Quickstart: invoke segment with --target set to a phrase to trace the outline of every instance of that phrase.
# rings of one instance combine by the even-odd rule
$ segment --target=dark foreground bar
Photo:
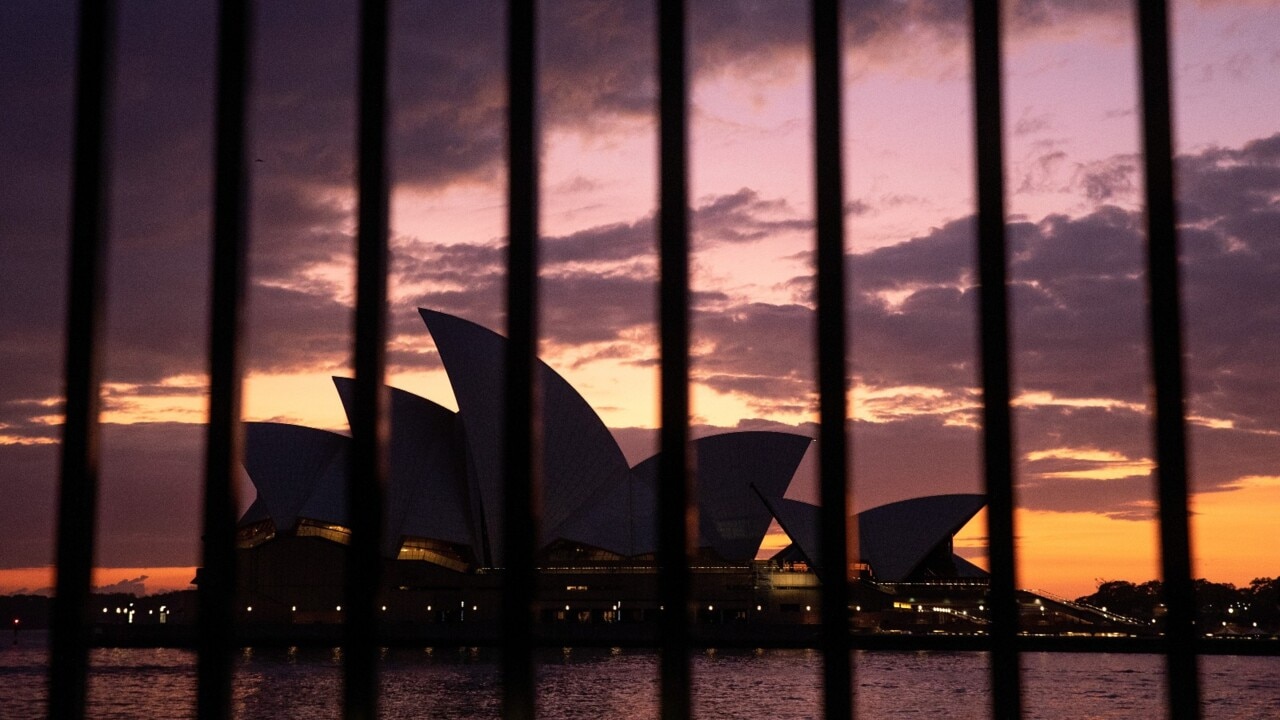
[[[1186,437],[1179,278],[1170,93],[1167,7],[1163,0],[1139,0],[1138,17],[1141,60],[1143,137],[1145,166],[1150,327],[1154,393],[1154,417],[1163,584],[1167,607],[1167,682],[1170,717],[1182,720],[1193,720],[1201,715],[1195,626],[1196,610],[1190,555]]]
[[[56,560],[57,572],[51,639],[49,711],[51,718],[79,718],[85,711],[89,637],[86,619],[96,536],[102,317],[106,297],[105,286],[109,192],[108,150],[110,95],[114,63],[115,5],[108,0],[84,0],[81,5],[71,208],[70,266],[65,357],[65,417],[61,450]]]
[[[538,468],[534,376],[537,323],[538,173],[534,2],[511,0],[509,14],[510,167],[507,398],[503,622],[392,633],[374,622],[386,452],[385,366],[388,184],[385,155],[388,11],[386,0],[366,0],[362,8],[359,156],[359,232],[353,461],[349,489],[353,555],[345,625],[289,630],[288,636],[257,628],[232,632],[234,507],[231,478],[238,456],[247,177],[245,153],[249,12],[247,0],[225,0],[220,25],[210,410],[200,626],[161,629],[108,627],[92,638],[86,620],[95,536],[100,343],[107,219],[107,142],[115,9],[111,0],[85,0],[80,9],[66,357],[66,403],[59,491],[57,586],[51,638],[50,716],[83,717],[90,643],[199,647],[200,717],[226,717],[230,702],[230,649],[237,644],[345,644],[346,716],[377,716],[376,648],[385,645],[491,645],[503,648],[504,715],[513,718],[535,717],[533,651],[538,646],[595,645],[661,648],[661,712],[666,719],[690,716],[690,650],[700,647],[821,647],[824,651],[826,717],[850,717],[853,703],[849,649],[991,651],[994,718],[1017,718],[1022,712],[1019,652],[1164,652],[1168,659],[1168,705],[1174,718],[1199,718],[1198,654],[1280,654],[1276,641],[1197,637],[1190,557],[1186,436],[1171,123],[1167,8],[1163,0],[1139,0],[1152,351],[1162,559],[1170,628],[1164,637],[1101,638],[1032,636],[1018,634],[1013,514],[1015,508],[1004,212],[999,3],[974,0],[973,35],[985,475],[990,521],[991,635],[848,635],[848,586],[838,580],[848,568],[845,303],[840,137],[841,27],[838,1],[814,0],[816,169],[823,552],[828,559],[821,626],[772,628],[690,627],[690,545],[697,527],[689,446],[688,132],[685,6],[678,0],[659,0],[661,448],[660,514],[662,619],[652,625],[549,633],[531,623],[538,513]]]
[[[990,570],[992,711],[994,718],[1021,718],[1021,683],[1017,639],[1019,619],[1016,597],[1015,533],[1013,515],[1016,504],[1013,476],[1010,357],[1006,269],[1003,140],[1000,37],[1000,3],[996,0],[974,0],[973,27],[974,104],[978,209],[977,219],[980,302],[980,339],[983,397],[983,451],[988,512]]]
[[[247,229],[249,187],[247,159],[247,106],[249,94],[250,11],[246,0],[225,0],[220,7],[214,167],[212,292],[210,342],[210,398],[205,467],[203,554],[199,588],[200,629],[198,671],[197,715],[201,718],[228,718],[232,705],[232,653],[235,648],[233,600],[236,586],[236,470],[242,456],[241,398],[242,394],[242,346],[246,279]]]
[[[661,427],[658,484],[660,595],[665,612],[662,617],[660,673],[661,715],[665,720],[676,720],[691,717],[690,629],[689,624],[691,585],[689,563],[691,542],[698,526],[688,429],[689,419],[688,371],[689,363],[688,230],[686,44],[686,13],[683,0],[659,0],[658,24],[660,152],[660,196],[659,203],[660,259]]]
[[[388,425],[386,392],[384,388],[388,254],[388,187],[386,149],[388,8],[386,0],[364,0],[361,7],[357,160],[358,210],[356,300],[354,331],[355,396],[352,417],[352,449],[347,480],[347,498],[351,528],[351,547],[346,576],[344,657],[344,715],[348,718],[377,718],[378,701],[377,595],[380,584],[383,501],[386,486]]]
[[[505,570],[503,580],[502,613],[503,717],[530,720],[535,716],[536,684],[532,636],[533,602],[536,585],[534,550],[538,535],[540,457],[536,433],[535,376],[537,336],[537,239],[539,223],[536,40],[536,9],[533,0],[512,0],[509,4],[508,27],[509,154],[508,249],[506,396],[504,454],[503,546]]]
[[[842,30],[839,0],[815,0],[812,15],[815,91],[816,282],[819,407],[819,474],[822,513],[820,523],[823,579],[821,599],[824,663],[824,705],[826,718],[848,719],[853,715],[852,667],[847,639],[849,624],[849,519],[852,507],[848,486],[846,323],[843,172],[841,130]]]

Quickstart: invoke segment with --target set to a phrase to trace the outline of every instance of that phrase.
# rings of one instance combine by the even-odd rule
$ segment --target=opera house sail
[[[492,617],[502,565],[502,395],[505,338],[474,323],[442,312],[419,310],[435,342],[457,404],[457,412],[417,395],[390,388],[389,482],[383,541],[388,612],[433,623]],[[552,368],[539,361],[536,372],[540,396],[543,478],[539,548],[541,618],[550,621],[641,621],[655,612],[657,455],[631,467],[613,435],[583,397]],[[817,543],[818,507],[785,496],[812,439],[792,433],[745,430],[694,439],[699,517],[694,593],[714,619],[761,619],[799,623],[814,622],[817,583],[834,578],[824,570]],[[350,441],[345,435],[294,425],[260,422],[246,424],[245,468],[258,494],[240,521],[242,591],[259,610],[255,618],[324,623],[339,609],[347,529],[345,477]],[[859,571],[843,579],[866,587],[860,595],[874,605],[881,586],[941,578],[983,586],[984,571],[953,553],[951,538],[985,505],[981,495],[944,495],[900,501],[857,514]],[[791,542],[774,556],[759,560],[762,542],[775,521]],[[350,413],[355,381],[335,377],[337,393]]]

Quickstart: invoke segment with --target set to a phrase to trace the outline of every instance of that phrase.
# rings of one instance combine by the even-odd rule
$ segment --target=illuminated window
[[[236,532],[236,546],[241,549],[248,549],[264,543],[274,538],[276,534],[274,523],[268,519],[238,528]]]
[[[336,524],[330,524],[304,519],[300,520],[294,535],[298,537],[317,537],[344,545],[350,544],[350,529]]]
[[[448,543],[428,538],[406,538],[403,542],[397,556],[397,560],[429,562],[457,572],[467,572],[472,565],[470,554]]]

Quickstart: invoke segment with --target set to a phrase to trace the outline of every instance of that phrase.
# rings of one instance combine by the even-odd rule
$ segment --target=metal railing
[[[90,637],[85,623],[95,536],[101,321],[109,171],[106,158],[115,12],[112,0],[82,0],[80,19],[66,357],[66,418],[62,443],[55,602],[51,646],[49,712],[55,719],[84,716]],[[241,360],[248,180],[245,158],[250,26],[249,0],[223,0],[219,31],[209,416],[200,608],[198,715],[217,719],[230,714],[235,504],[232,472],[240,457]],[[502,674],[504,716],[529,719],[535,715],[533,608],[538,487],[533,385],[537,326],[538,173],[534,4],[531,0],[510,0],[508,20],[509,154],[508,324],[504,590]],[[344,659],[344,706],[347,717],[377,716],[377,664],[374,605],[387,424],[382,382],[385,367],[388,179],[386,169],[387,1],[364,0],[361,21],[358,184],[359,218],[355,344],[357,395],[352,421],[354,476],[362,477],[360,492],[349,489],[352,532]],[[696,512],[689,453],[688,104],[684,2],[659,0],[661,356],[660,593],[664,607],[660,645],[661,711],[665,719],[690,716],[690,613],[689,551]],[[1168,658],[1168,712],[1174,719],[1200,716],[1190,567],[1182,368],[1169,92],[1167,15],[1164,0],[1138,0],[1149,251],[1148,273],[1163,576],[1169,610],[1166,634],[1156,645]],[[1003,180],[999,4],[993,0],[975,0],[972,14],[985,474],[989,508],[991,635],[956,645],[990,650],[993,718],[1021,717],[1020,650],[1071,650],[1072,643],[1019,636],[1015,596],[1014,498]],[[848,567],[846,296],[841,150],[841,26],[839,1],[814,0],[815,138],[822,551],[830,569]],[[847,634],[848,586],[827,581],[822,589],[825,717],[846,718],[853,714],[851,648],[948,646],[935,638],[895,638],[889,644]]]

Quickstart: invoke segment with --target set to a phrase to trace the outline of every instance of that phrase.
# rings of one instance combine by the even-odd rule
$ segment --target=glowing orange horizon
[[[1152,519],[1121,519],[1098,512],[1067,512],[1021,508],[1017,513],[1018,586],[1029,589],[1042,589],[1072,598],[1090,594],[1102,580],[1125,580],[1137,583],[1160,577],[1156,521]],[[1254,476],[1242,479],[1229,490],[1192,496],[1193,575],[1245,587],[1253,578],[1275,576],[1265,568],[1274,567],[1274,549],[1266,542],[1240,542],[1244,539],[1267,538],[1274,534],[1275,522],[1271,508],[1280,507],[1280,476]],[[194,588],[195,566],[164,567],[95,567],[92,583],[100,592],[110,592],[112,585],[141,578],[147,594]],[[54,584],[53,566],[0,569],[0,594],[50,592]],[[955,549],[968,559],[986,568],[986,513],[984,509],[955,536]],[[775,524],[761,545],[764,555],[775,553],[789,542]]]
[[[195,578],[196,566],[170,566],[166,567],[96,567],[93,571],[91,583],[95,591],[103,593],[117,591],[111,586],[145,577],[140,581],[145,588],[145,594],[154,594],[194,588],[191,582]],[[0,595],[29,594],[52,594],[55,583],[55,568],[51,566],[0,569]]]

